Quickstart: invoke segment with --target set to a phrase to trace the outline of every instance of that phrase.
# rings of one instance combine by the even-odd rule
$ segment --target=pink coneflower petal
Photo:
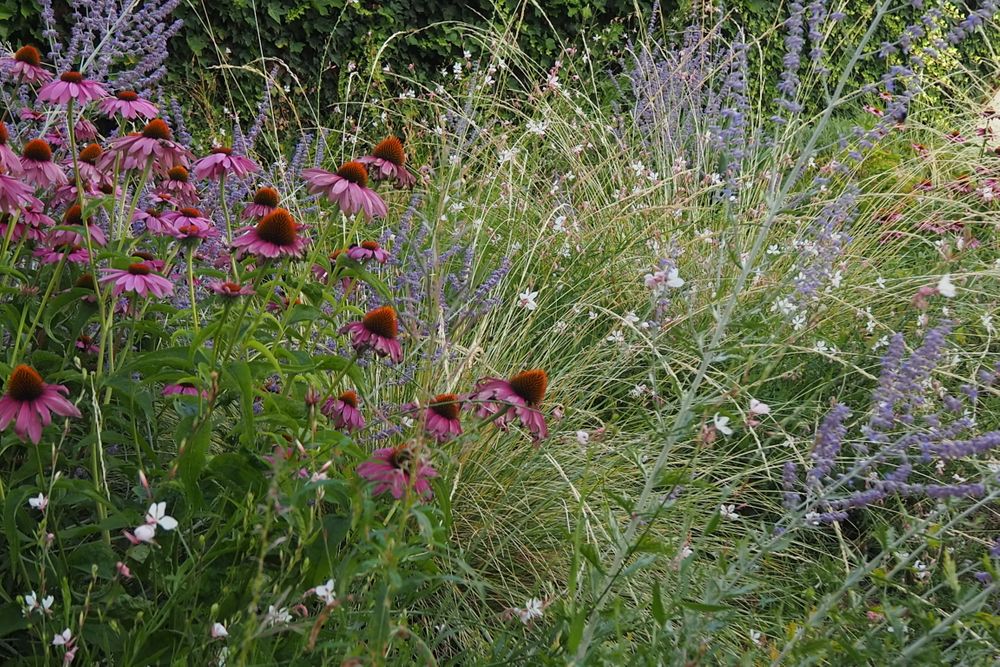
[[[13,369],[9,377],[6,387],[6,392],[0,400],[0,430],[4,430],[13,422],[15,434],[22,439],[27,439],[36,444],[40,442],[42,429],[51,423],[51,413],[66,417],[80,417],[81,414],[74,404],[60,394],[68,394],[68,389],[61,385],[50,385],[45,383],[40,375],[32,367],[22,364]]]

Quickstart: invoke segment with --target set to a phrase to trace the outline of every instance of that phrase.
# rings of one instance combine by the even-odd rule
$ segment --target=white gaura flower
[[[537,291],[527,290],[519,295],[518,305],[530,311],[536,310],[537,306],[536,299],[538,295]]]
[[[269,627],[280,624],[286,624],[292,621],[292,616],[287,608],[277,608],[270,604],[264,620],[265,625]]]
[[[316,587],[314,592],[326,605],[330,605],[336,600],[335,589],[335,582],[333,579],[329,579],[326,583]]]
[[[54,601],[54,597],[50,595],[39,600],[35,592],[32,591],[24,596],[25,608],[22,613],[26,616],[35,611],[39,613],[48,613]]]
[[[577,430],[576,433],[576,439],[580,445],[587,445],[590,440],[590,435],[587,431],[583,430]]]
[[[212,626],[210,632],[212,639],[222,638],[226,638],[229,634],[225,626],[219,622],[215,622]]]
[[[544,607],[542,601],[536,598],[526,600],[524,609],[518,609],[518,615],[522,623],[526,624],[535,618],[539,618],[543,616]]]
[[[771,409],[768,404],[761,402],[754,398],[750,398],[748,411],[753,416],[759,416],[769,414]]]
[[[740,517],[736,510],[735,505],[733,504],[725,505],[727,504],[722,504],[719,511],[720,515],[724,518],[730,520],[738,520]]]
[[[52,646],[65,646],[69,645],[72,641],[72,633],[70,629],[66,628],[63,632],[55,635],[52,640]]]
[[[950,274],[944,274],[939,280],[937,286],[937,290],[940,295],[950,299],[956,295],[956,289],[953,283],[952,283]]]
[[[37,496],[28,498],[28,503],[31,508],[44,512],[47,507],[48,503],[48,499],[41,492]]]
[[[717,412],[713,417],[713,424],[716,430],[726,436],[733,435],[733,430],[729,426],[730,418],[725,416],[720,416]]]
[[[175,518],[166,514],[166,502],[160,502],[152,504],[147,512],[146,521],[148,525],[154,525],[158,526],[164,530],[169,531],[173,530],[177,527],[178,523]]]

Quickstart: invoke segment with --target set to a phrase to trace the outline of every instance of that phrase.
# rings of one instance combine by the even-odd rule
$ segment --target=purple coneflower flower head
[[[260,187],[255,193],[252,202],[245,207],[242,213],[243,219],[263,218],[275,210],[279,205],[280,196],[276,189],[269,187]]]
[[[37,122],[44,121],[46,117],[44,113],[39,112],[33,109],[26,107],[22,107],[18,113],[19,117],[22,121],[29,122]]]
[[[167,210],[158,217],[166,224],[165,234],[174,235],[173,231],[180,227],[187,225],[195,225],[201,228],[214,228],[214,222],[206,217],[200,209],[191,207],[185,207],[178,210]]]
[[[235,299],[244,296],[254,295],[255,291],[252,285],[242,285],[238,283],[229,281],[210,281],[208,286],[214,292],[225,299]]]
[[[129,265],[126,269],[101,269],[105,274],[99,281],[103,283],[113,283],[113,294],[116,296],[124,292],[131,292],[144,297],[151,293],[160,298],[164,298],[173,292],[173,284],[165,278],[154,273],[152,267],[147,263],[141,262]]]
[[[85,79],[81,73],[76,71],[67,71],[60,75],[59,79],[51,81],[42,86],[38,93],[38,100],[52,104],[65,105],[72,100],[81,105],[107,97],[107,91],[97,82]]]
[[[102,169],[113,166],[116,158],[122,155],[122,168],[128,170],[143,170],[150,162],[159,173],[165,173],[171,168],[177,166],[186,166],[191,154],[187,149],[172,140],[172,133],[168,125],[162,119],[156,118],[147,123],[142,132],[132,134],[112,140],[101,164]]]
[[[137,209],[133,217],[133,222],[141,222],[150,233],[156,235],[169,235],[169,228],[173,225],[165,216],[171,211],[159,211],[153,207],[147,209]]]
[[[169,169],[164,180],[160,184],[159,191],[170,194],[176,201],[180,205],[188,205],[195,204],[199,198],[196,189],[193,184],[189,182],[189,174],[188,169],[179,165]]]
[[[188,223],[172,227],[169,234],[181,242],[194,245],[203,240],[218,238],[221,233],[213,226],[207,226],[197,223]]]
[[[401,140],[394,136],[388,136],[375,147],[372,154],[358,158],[357,162],[364,164],[368,167],[371,177],[375,180],[393,179],[398,187],[412,187],[416,181],[415,177],[407,171],[405,165],[406,157]]]
[[[542,401],[548,385],[548,378],[546,372],[540,369],[533,369],[516,374],[508,380],[488,378],[478,383],[469,398],[472,407],[480,417],[489,417],[500,412],[504,413],[498,420],[498,424],[504,426],[515,416],[531,432],[536,442],[547,437],[548,433],[544,418],[538,408]]]
[[[384,264],[388,261],[389,257],[388,253],[381,247],[377,241],[367,240],[358,245],[350,247],[347,252],[348,257],[357,261],[364,261],[370,259],[375,259],[379,264]]]
[[[20,176],[23,172],[20,159],[9,146],[9,132],[6,125],[0,120],[0,173],[6,172],[13,176]]]
[[[35,444],[40,443],[42,428],[51,424],[51,413],[66,417],[80,417],[81,413],[73,403],[60,394],[69,394],[66,386],[46,384],[36,370],[30,366],[22,364],[14,368],[8,379],[4,396],[0,400],[0,430],[4,430],[13,422],[15,434],[22,439],[29,439]]]
[[[359,211],[363,211],[366,217],[385,217],[387,213],[386,205],[379,195],[367,187],[368,177],[366,169],[359,161],[345,162],[335,174],[319,168],[308,168],[301,173],[308,183],[309,192],[313,194],[322,193],[332,202],[338,204],[342,212],[349,217]]]
[[[373,459],[360,464],[356,470],[359,476],[376,484],[373,490],[373,495],[379,495],[387,491],[396,499],[402,499],[410,485],[420,497],[428,498],[433,494],[427,480],[438,476],[437,471],[428,463],[414,458],[413,452],[406,446],[402,446],[378,449],[373,454]]]
[[[81,334],[76,340],[75,345],[77,349],[87,354],[98,354],[99,349],[92,337],[87,335]]]
[[[61,245],[48,245],[37,248],[33,253],[35,257],[39,258],[42,263],[49,264],[53,264],[63,260],[70,263],[82,265],[89,263],[90,257],[87,249],[79,245],[69,244]]]
[[[194,164],[194,176],[198,179],[218,180],[227,175],[232,175],[237,178],[242,179],[251,174],[260,171],[260,167],[254,162],[248,158],[232,154],[232,149],[228,147],[218,147],[213,149],[211,154],[200,159]]]
[[[91,243],[98,246],[106,246],[107,240],[104,231],[89,218],[86,222],[82,218],[82,209],[77,203],[66,210],[63,216],[62,225],[67,226],[73,226],[86,227],[85,233],[89,234]],[[86,245],[87,241],[85,235],[71,230],[57,230],[50,235],[50,242],[54,245]]]
[[[33,189],[21,181],[6,174],[0,173],[0,211],[11,213],[22,209],[27,206],[40,209],[45,205],[33,195]]]
[[[33,139],[25,144],[22,151],[21,164],[24,180],[30,184],[40,188],[44,188],[54,185],[58,186],[68,183],[68,179],[66,175],[52,159],[52,150],[48,142],[42,139]]]
[[[15,227],[11,234],[12,241],[18,241],[24,238],[28,241],[36,242],[43,241],[46,237],[45,228],[55,225],[54,221],[48,216],[40,212],[33,206],[29,204],[22,209],[22,213],[15,222]],[[8,230],[9,219],[0,219],[0,237],[6,237]]]
[[[349,333],[352,338],[352,345],[357,352],[361,353],[367,350],[373,350],[378,356],[387,356],[394,362],[402,361],[402,351],[398,336],[398,322],[395,310],[390,306],[382,306],[368,312],[361,321],[351,323],[341,328],[341,333]]]
[[[99,132],[96,126],[91,121],[84,117],[81,117],[77,122],[74,128],[75,139],[79,142],[88,142],[96,140],[99,136]]]
[[[342,392],[337,398],[329,397],[321,409],[322,413],[332,420],[336,428],[349,432],[356,431],[364,428],[365,420],[359,409],[359,398],[356,392],[350,390]]]
[[[162,391],[162,396],[180,395],[207,398],[208,393],[204,390],[200,390],[192,383],[184,382],[172,384],[166,385]]]
[[[3,68],[19,81],[28,84],[43,84],[51,81],[53,75],[41,66],[41,54],[35,46],[25,45],[20,48],[9,58],[3,58],[2,63]]]
[[[105,98],[98,104],[98,110],[109,118],[119,115],[125,119],[132,120],[140,117],[146,120],[154,119],[159,113],[158,108],[147,100],[140,98],[136,92],[131,90],[123,90],[118,92],[112,97]]]
[[[245,233],[233,241],[233,247],[241,249],[246,253],[265,258],[300,257],[309,240],[299,234],[301,227],[286,209],[277,208],[258,222],[256,226],[244,228]]]
[[[436,395],[427,408],[425,415],[425,429],[441,443],[461,434],[462,430],[459,418],[460,414],[460,399],[456,394],[450,393]]]
[[[97,164],[104,151],[98,143],[91,143],[82,149],[78,155],[77,166],[84,186],[95,187],[105,183],[109,183],[109,176],[102,170],[98,169]],[[72,159],[64,161],[65,166],[72,168]]]
[[[166,265],[165,261],[157,258],[154,254],[146,251],[138,250],[133,250],[130,254],[131,256],[144,262],[150,266],[154,271],[161,272]]]

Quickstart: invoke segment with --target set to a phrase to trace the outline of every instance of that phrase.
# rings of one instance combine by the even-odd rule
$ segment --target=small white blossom
[[[212,638],[224,638],[228,637],[228,632],[225,626],[218,622],[216,622],[212,625],[210,633]]]
[[[587,431],[583,430],[577,430],[576,433],[576,438],[579,444],[584,446],[588,444],[590,440],[590,435]]]
[[[28,498],[28,503],[32,509],[36,509],[44,512],[47,507],[48,503],[48,498],[41,493],[40,492],[37,496]]]
[[[748,412],[753,416],[765,415],[770,413],[770,407],[768,404],[761,402],[754,398],[750,398]]]
[[[315,592],[316,596],[320,598],[326,605],[330,605],[336,600],[335,589],[335,583],[333,579],[329,579],[326,583],[316,587]]]
[[[722,416],[717,413],[713,416],[713,423],[716,430],[726,436],[733,435],[733,430],[729,426],[730,418],[726,416]]]
[[[55,635],[52,640],[52,646],[66,646],[70,644],[72,640],[72,633],[70,629],[66,628],[63,632]]]
[[[26,616],[33,612],[44,613],[48,613],[54,601],[54,597],[50,595],[40,600],[33,590],[29,593],[24,596],[24,601],[25,607],[21,612]]]
[[[956,289],[953,283],[952,284],[950,274],[944,274],[940,279],[937,285],[937,290],[940,295],[950,299],[956,295]]]
[[[525,602],[525,608],[517,610],[518,616],[523,624],[528,624],[532,619],[542,617],[544,609],[542,601],[536,598],[531,598]]]
[[[536,299],[538,292],[536,291],[527,290],[519,295],[518,305],[523,308],[533,312],[537,307]]]
[[[719,511],[720,515],[725,519],[730,520],[737,520],[741,517],[737,512],[734,504],[721,504]]]

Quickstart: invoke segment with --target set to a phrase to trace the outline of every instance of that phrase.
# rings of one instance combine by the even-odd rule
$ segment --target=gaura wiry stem
[[[600,615],[611,589],[634,551],[636,533],[650,504],[650,500],[673,447],[691,420],[698,390],[715,358],[715,354],[726,331],[740,296],[778,213],[782,208],[786,198],[805,168],[843,93],[851,74],[893,0],[883,0],[865,34],[857,45],[805,147],[779,190],[771,193],[767,214],[756,235],[750,251],[744,260],[740,274],[718,318],[716,327],[695,375],[683,396],[671,431],[646,479],[642,492],[634,507],[633,516],[622,538],[615,547],[612,565],[600,579],[597,589],[601,591],[589,615],[574,658],[575,664],[583,664],[600,622]]]

